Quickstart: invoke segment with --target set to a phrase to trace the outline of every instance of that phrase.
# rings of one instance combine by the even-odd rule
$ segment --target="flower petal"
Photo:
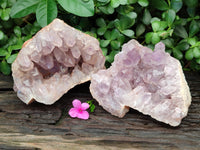
[[[69,115],[74,118],[78,116],[79,112],[77,108],[71,108],[69,111]]]
[[[77,117],[81,119],[84,119],[85,120],[89,118],[89,113],[87,111],[83,111],[80,113],[78,113]]]
[[[73,100],[72,105],[73,103],[74,108],[81,108],[81,101],[77,99]]]
[[[88,109],[89,108],[89,104],[87,103],[82,103],[81,105],[81,109],[84,110]]]

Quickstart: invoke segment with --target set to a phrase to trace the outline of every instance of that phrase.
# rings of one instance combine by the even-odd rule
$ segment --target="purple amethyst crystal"
[[[179,125],[183,117],[187,116],[188,108],[191,102],[191,95],[180,64],[179,61],[172,57],[167,53],[165,52],[165,48],[164,44],[160,42],[155,46],[155,50],[153,51],[150,49],[141,45],[135,40],[132,40],[127,43],[123,45],[122,51],[115,56],[115,59],[110,68],[106,70],[101,70],[96,73],[92,75],[90,90],[93,96],[99,103],[102,107],[113,115],[120,117],[123,117],[128,111],[130,107],[139,111],[143,113],[143,114],[147,114],[159,121],[175,126]]]
[[[45,27],[40,31],[30,40],[25,43],[19,53],[18,56],[12,65],[12,73],[14,81],[14,89],[17,93],[17,95],[21,100],[27,104],[34,100],[46,104],[52,104],[56,101],[65,93],[76,85],[90,80],[92,74],[100,69],[104,68],[105,57],[104,57],[100,48],[98,40],[73,28],[69,26],[59,19],[55,19],[52,23]]]

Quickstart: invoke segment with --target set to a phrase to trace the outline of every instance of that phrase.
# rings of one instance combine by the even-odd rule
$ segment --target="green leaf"
[[[133,12],[130,12],[125,15],[131,19],[133,19],[137,18],[137,13]]]
[[[156,43],[160,42],[160,38],[158,34],[157,33],[153,33],[152,36],[152,40],[151,38],[152,44],[158,44]]]
[[[179,25],[178,27],[177,25],[174,31],[174,33],[175,35],[185,39],[186,38],[188,38],[188,35],[186,29],[182,26]]]
[[[92,112],[94,112],[95,106],[93,103],[94,100],[90,100],[86,102],[89,104],[90,110]]]
[[[167,26],[167,22],[165,21],[155,21],[151,23],[152,25],[153,31],[155,32],[159,31],[163,31]]]
[[[6,56],[8,53],[8,51],[2,48],[0,48],[0,56]]]
[[[110,4],[113,8],[117,8],[120,4],[120,0],[111,0]]]
[[[193,46],[197,43],[197,39],[195,38],[188,38],[187,40],[189,44]]]
[[[163,11],[168,9],[169,7],[167,3],[166,4],[165,0],[151,0],[151,4],[154,4],[152,6],[158,9],[158,10],[162,10]]]
[[[1,72],[5,75],[9,75],[11,72],[11,68],[9,64],[4,60],[3,60],[0,65]]]
[[[110,63],[112,63],[114,60],[114,56],[120,51],[117,51],[113,50],[113,52],[112,50],[110,54],[106,56],[106,60]]]
[[[171,49],[166,49],[165,52],[169,53],[171,55],[172,52]]]
[[[16,0],[8,0],[7,3],[8,1],[7,6],[8,7],[12,7],[16,2]]]
[[[175,19],[176,15],[175,11],[173,9],[169,9],[166,14],[165,18],[168,24],[168,26],[171,26]]]
[[[94,112],[95,108],[95,105],[93,103],[90,107],[90,112]]]
[[[101,48],[104,56],[107,56],[108,50],[109,49],[102,47],[104,48]]]
[[[114,21],[110,21],[107,26],[108,29],[113,28],[114,28]]]
[[[178,59],[179,60],[181,60],[183,57],[183,55],[181,51],[177,49],[173,49],[173,53],[174,57]]]
[[[119,30],[121,31],[122,29],[123,31],[122,26],[122,25],[120,21],[118,20],[120,19],[116,19],[114,22],[115,27]]]
[[[193,55],[193,49],[189,49],[185,54],[185,58],[188,60],[192,60],[194,56]]]
[[[197,7],[198,5],[198,0],[184,0],[184,3],[189,7]]]
[[[107,28],[106,27],[102,27],[97,29],[97,34],[100,35],[104,35],[105,31],[106,33]]]
[[[3,40],[4,38],[4,34],[0,29],[0,40]]]
[[[14,32],[17,37],[21,37],[21,28],[19,26],[15,26],[14,28]]]
[[[157,32],[162,39],[164,39],[168,37],[169,35],[168,31],[160,31],[158,32]]]
[[[182,51],[187,51],[185,50],[189,49],[190,46],[189,45],[187,42],[182,42],[178,43],[178,45],[176,47],[176,49],[178,49]]]
[[[18,54],[14,54],[12,55],[7,58],[7,63],[12,64],[16,58]]]
[[[123,5],[125,6],[121,6],[116,9],[116,10],[118,13],[118,14],[122,15],[122,16],[127,14],[131,12],[134,12],[134,10],[133,6],[129,5]]]
[[[119,19],[116,19],[114,22],[115,27],[120,31],[122,31],[128,28],[132,27],[135,22],[135,19],[132,19],[126,16],[122,16],[119,21]]]
[[[127,0],[128,4],[133,4],[137,2],[137,0]]]
[[[155,46],[152,44],[148,44],[147,47],[151,49],[153,51]]]
[[[39,25],[43,27],[47,25],[53,21],[53,18],[54,20],[57,16],[57,6],[54,0],[41,0],[36,10],[36,17],[39,24]]]
[[[111,38],[111,31],[106,31],[104,35],[104,36],[106,40],[110,40]]]
[[[198,32],[200,31],[200,27],[198,23],[194,20],[193,19],[189,27],[189,36],[192,37]]]
[[[123,34],[120,34],[117,38],[117,39],[120,43],[122,45],[124,43],[125,37]]]
[[[24,42],[23,41],[21,37],[19,37],[17,42],[16,45],[13,46],[19,45],[22,46]]]
[[[11,53],[12,53],[13,50],[18,50],[22,48],[22,44],[17,44],[19,45],[10,45],[8,48],[8,52]]]
[[[8,21],[9,20],[9,16],[11,9],[9,8],[5,8],[7,9],[3,9],[1,13],[1,19],[5,21]]]
[[[172,39],[165,39],[161,41],[165,44],[165,46],[169,48],[173,48],[174,42],[174,40]]]
[[[200,64],[200,58],[197,58],[196,61],[197,64]]]
[[[26,35],[28,36],[23,36],[22,38],[23,42],[24,42],[30,39],[31,38],[33,37],[30,35]]]
[[[173,9],[176,13],[181,9],[183,4],[182,0],[171,0],[171,9]]]
[[[142,6],[143,7],[145,7],[149,5],[149,4],[148,0],[138,0],[138,4]]]
[[[153,35],[153,32],[150,32],[146,34],[145,37],[145,41],[148,45],[150,43]]]
[[[193,50],[193,56],[196,58],[200,58],[200,49],[198,47],[194,47]]]
[[[11,9],[11,10],[10,14],[12,18],[18,18],[23,17],[31,13],[35,12],[38,5],[40,1],[41,0],[18,0],[13,6]]]
[[[89,0],[86,2],[85,2],[82,0],[57,0],[60,5],[67,11],[78,16],[85,17],[93,16],[94,14],[94,4],[93,0]]]
[[[190,17],[195,17],[196,8],[194,7],[189,7],[188,6],[187,11]]]
[[[100,27],[105,27],[106,25],[106,23],[104,19],[103,18],[99,18],[96,20],[96,24]]]
[[[111,33],[110,34],[110,40],[115,40],[119,35],[120,34],[118,30],[117,29],[113,29]]]
[[[152,25],[153,32],[154,31],[155,32],[159,31],[160,25],[160,21],[156,21],[152,22],[151,26]]]
[[[113,14],[114,12],[114,8],[109,5],[106,7],[107,14]]]
[[[136,28],[136,36],[138,37],[144,33],[145,31],[145,26],[142,24],[138,24]]]
[[[111,40],[100,40],[100,46],[103,47],[107,47],[109,45],[110,41]]]
[[[145,8],[144,13],[142,20],[145,25],[149,25],[151,21],[151,17],[152,18],[150,13],[148,9],[146,9]]]
[[[121,5],[125,5],[128,4],[128,0],[119,0]]]
[[[113,14],[114,13],[114,9],[111,5],[108,5],[104,6],[98,7],[100,11],[104,13],[105,14],[110,15],[108,14]]]
[[[134,31],[130,29],[125,30],[120,32],[129,37],[133,37],[134,35]]]
[[[150,22],[152,23],[152,22],[156,21],[160,21],[162,19],[155,17],[153,17]]]
[[[111,41],[111,47],[114,49],[119,49],[121,45],[122,44],[118,41]]]
[[[0,2],[1,4],[1,6],[4,10],[7,6],[7,0],[0,0],[3,2]]]
[[[97,0],[98,2],[105,3],[109,2],[111,0]]]

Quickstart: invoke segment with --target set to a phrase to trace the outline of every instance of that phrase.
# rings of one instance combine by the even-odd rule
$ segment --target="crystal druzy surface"
[[[52,104],[57,100],[65,93],[70,89],[76,85],[87,81],[91,79],[91,74],[95,72],[100,69],[104,68],[105,57],[104,57],[100,48],[98,40],[73,28],[69,26],[59,19],[55,19],[52,23],[45,27],[41,30],[30,40],[25,43],[19,53],[16,59],[12,65],[12,73],[14,81],[14,89],[17,93],[17,96],[24,102],[28,104],[33,100],[46,104]]]
[[[110,68],[106,70],[101,70],[96,73],[92,75],[90,90],[93,96],[99,103],[103,108],[112,114],[119,117],[123,117],[128,111],[130,107],[139,111],[143,113],[143,114],[147,114],[159,121],[175,126],[179,125],[182,118],[186,116],[188,111],[188,108],[191,102],[191,97],[188,85],[187,84],[179,61],[172,57],[167,53],[165,51],[165,47],[163,43],[159,43],[155,46],[155,50],[153,51],[150,49],[141,45],[135,40],[132,40],[127,43],[123,45],[122,51],[115,56],[115,59]]]

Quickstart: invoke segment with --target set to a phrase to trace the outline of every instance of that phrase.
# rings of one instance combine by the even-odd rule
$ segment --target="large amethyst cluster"
[[[110,68],[106,70],[101,70],[96,73],[92,75],[90,90],[93,96],[99,103],[103,108],[112,114],[119,117],[123,117],[128,111],[130,107],[139,111],[145,114],[149,115],[157,120],[164,122],[173,126],[176,126],[180,124],[182,118],[187,115],[188,108],[191,102],[191,98],[188,85],[187,84],[179,61],[172,57],[167,53],[165,52],[165,48],[164,44],[160,42],[155,46],[155,50],[153,51],[150,49],[141,45],[135,40],[132,40],[127,43],[123,45],[122,51],[115,56],[115,60]]]
[[[104,67],[105,59],[99,46],[98,40],[73,28],[69,26],[59,19],[55,19],[52,23],[44,28],[40,31],[30,40],[25,43],[14,63],[12,64],[12,68],[14,83],[14,89],[17,93],[17,96],[24,102],[28,104],[33,100],[46,104],[52,104],[57,100],[65,93],[70,89],[76,85],[90,80],[91,74]]]

